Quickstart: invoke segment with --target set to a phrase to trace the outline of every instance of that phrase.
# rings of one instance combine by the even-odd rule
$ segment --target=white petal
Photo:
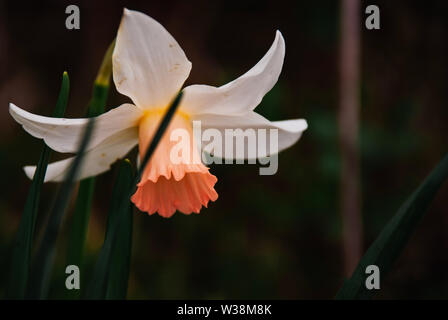
[[[110,167],[116,160],[125,156],[138,142],[138,132],[137,128],[128,128],[109,137],[96,147],[85,153],[80,169],[78,172],[76,180],[79,180],[100,174],[110,169]],[[75,157],[69,158],[49,164],[46,171],[45,182],[52,181],[56,182],[63,181]],[[27,176],[32,180],[37,166],[25,166],[24,170]]]
[[[44,139],[45,143],[51,148],[56,151],[64,153],[75,153],[78,149],[88,119],[72,119],[45,117],[30,113],[18,107],[11,103],[9,107],[10,114],[16,121],[22,125],[25,131],[37,138]],[[94,131],[89,143],[87,150],[92,149],[109,136],[124,129],[136,126],[143,113],[141,109],[131,104],[124,104],[101,115],[96,118]]]
[[[136,105],[142,108],[165,108],[181,88],[190,73],[191,65],[181,47],[162,25],[150,17],[142,13],[125,9],[118,32],[113,57],[113,77],[117,90],[121,93],[131,98]]]
[[[228,159],[232,158],[225,155],[225,129],[240,129],[244,131],[247,129],[254,129],[257,143],[262,132],[257,129],[266,129],[266,133],[267,137],[265,145],[269,156],[286,149],[296,143],[308,126],[306,120],[300,119],[277,121],[272,122],[260,115],[252,111],[242,116],[228,116],[207,114],[195,116],[193,120],[201,121],[202,135],[206,129],[218,129],[222,138],[222,149],[214,151],[214,156],[218,158]],[[269,144],[270,142],[269,137],[270,133],[270,129],[278,129],[278,150],[270,150]],[[249,144],[245,139],[244,146],[245,148],[243,157],[235,156],[238,154],[233,151],[233,159],[253,159],[258,157],[251,157],[247,151]],[[244,132],[239,132],[232,131],[233,136],[243,136]],[[206,145],[210,143],[209,141],[202,141],[202,149]],[[234,140],[234,148],[237,146]]]
[[[262,59],[249,71],[237,79],[221,87],[215,87],[204,85],[193,85],[184,89],[184,95],[181,107],[185,112],[192,114],[200,114],[205,113],[229,115],[239,115],[244,114],[255,109],[266,93],[270,91],[277,81],[282,68],[285,52],[285,44],[281,33],[277,30],[275,39],[271,47]]]

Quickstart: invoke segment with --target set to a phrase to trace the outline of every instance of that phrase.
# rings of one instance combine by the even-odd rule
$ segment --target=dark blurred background
[[[8,114],[8,103],[12,102],[33,113],[50,115],[57,98],[62,72],[67,69],[71,80],[71,91],[67,117],[82,117],[91,95],[92,84],[104,53],[117,32],[123,7],[144,12],[159,21],[178,41],[194,65],[186,84],[222,85],[250,69],[265,53],[273,41],[276,29],[282,30],[286,43],[285,63],[278,83],[256,110],[272,120],[303,118],[308,120],[309,128],[297,144],[279,155],[279,172],[273,176],[259,176],[257,165],[212,166],[211,171],[219,178],[216,188],[220,197],[199,215],[187,216],[177,213],[171,220],[135,212],[133,252],[128,297],[137,299],[196,298],[271,298],[301,299],[332,298],[344,279],[339,198],[340,160],[337,123],[339,79],[340,1],[334,1],[168,1],[0,1],[0,232],[0,296],[8,273],[10,248],[17,228],[30,182],[23,173],[22,166],[37,163],[43,143],[24,132]],[[362,1],[361,114],[361,160],[364,233],[364,248],[368,247],[400,205],[437,163],[447,150],[448,90],[447,1],[379,1]],[[383,279],[378,298],[448,298],[448,222],[447,209],[448,185],[444,185],[389,277]],[[110,194],[116,171],[99,176],[89,229],[85,268],[81,274],[82,282],[86,282],[103,241]],[[51,298],[64,297],[66,239],[70,224],[70,209],[59,242]],[[381,30],[366,30],[364,9],[369,4],[377,4],[381,11]],[[81,30],[65,29],[65,7],[74,3],[81,8]],[[58,185],[46,184],[43,190],[38,226],[42,226]],[[112,88],[108,105],[115,106],[128,100]]]

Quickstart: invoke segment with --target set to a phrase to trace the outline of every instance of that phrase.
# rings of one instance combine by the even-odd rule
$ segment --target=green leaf
[[[77,265],[82,271],[83,261],[83,255],[87,234],[95,185],[95,178],[91,177],[81,181],[78,190],[78,195],[76,200],[67,253],[67,265]],[[104,112],[109,90],[110,81],[112,69],[112,55],[115,43],[114,39],[104,56],[102,63],[95,81],[93,87],[92,97],[89,103],[87,114],[88,117],[96,117]],[[66,294],[73,299],[79,296],[79,290],[71,290]]]
[[[30,281],[28,288],[28,297],[32,299],[45,299],[48,294],[50,280],[54,259],[57,239],[62,222],[73,188],[77,172],[80,166],[89,140],[92,134],[94,127],[94,118],[91,118],[86,127],[80,146],[66,177],[56,198],[55,205],[50,213],[48,223],[43,235],[42,242],[36,255],[35,263],[32,269]]]
[[[88,178],[81,181],[78,190],[72,222],[70,236],[67,251],[67,265],[75,265],[82,269],[83,253],[85,243],[87,235],[88,221],[89,221],[95,185],[95,178]],[[77,293],[79,290],[73,290],[69,293]]]
[[[110,80],[112,72],[112,55],[114,50],[115,44],[115,39],[110,45],[107,50],[105,54],[101,65],[94,83],[93,89],[92,98],[89,104],[87,115],[89,117],[93,117],[97,116],[101,114],[105,111],[105,105],[107,100],[110,84]]]
[[[132,231],[133,215],[131,202],[128,203],[127,212],[122,220],[116,236],[119,240],[115,242],[114,248],[111,253],[111,263],[108,272],[106,288],[106,299],[125,299],[127,292],[129,274],[131,258],[132,240]],[[119,199],[130,190],[132,182],[132,170],[131,163],[127,159],[121,162],[119,173],[114,187],[106,232],[106,238],[112,234],[109,231],[111,227],[119,218],[120,203]]]
[[[118,241],[114,242],[113,248],[111,251],[111,264],[104,270],[107,283],[103,286],[95,286],[90,289],[89,297],[92,299],[102,299],[106,297],[109,299],[124,299],[126,296],[131,254],[132,232],[132,207],[129,201],[125,215],[121,222],[117,234]],[[120,216],[122,197],[128,193],[132,183],[132,170],[130,162],[127,159],[121,162],[117,178],[114,187],[112,195],[105,238],[105,243],[110,241],[109,238],[113,235],[110,231],[113,225],[117,223]]]
[[[7,288],[6,297],[10,299],[24,299],[29,273],[32,245],[36,219],[39,205],[40,193],[48,164],[51,151],[44,143],[35,174],[29,191],[27,196],[18,231],[13,248],[10,271]],[[63,117],[66,109],[69,92],[69,78],[67,72],[63,72],[62,83],[55,109],[53,113],[53,117]]]
[[[371,265],[375,265],[379,267],[382,279],[390,271],[391,267],[402,251],[437,192],[448,176],[448,156],[447,154],[432,172],[419,187],[401,207],[395,215],[385,227],[363,257],[354,272],[351,278],[345,281],[342,287],[336,295],[336,299],[370,299],[373,295],[375,290],[368,290],[365,285],[366,278],[370,275],[365,273],[367,266]]]
[[[108,227],[107,236],[104,242],[97,261],[92,278],[89,285],[86,296],[87,299],[100,299],[104,297],[103,293],[106,287],[106,281],[109,269],[112,263],[112,253],[116,240],[117,242],[120,227],[125,224],[126,215],[127,215],[131,197],[135,192],[137,183],[140,181],[143,171],[156,148],[177,109],[182,97],[182,92],[180,92],[171,104],[158,127],[154,136],[140,165],[138,172],[133,181],[128,191],[124,193],[119,197],[117,218],[112,221]]]

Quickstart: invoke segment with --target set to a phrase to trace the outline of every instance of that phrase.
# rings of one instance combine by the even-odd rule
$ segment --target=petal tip
[[[23,171],[24,171],[26,176],[31,180],[33,179],[36,168],[35,166],[25,166],[24,168],[23,166]]]
[[[123,16],[125,16],[130,15],[133,11],[125,7],[123,9]]]
[[[14,103],[9,103],[9,110],[11,114],[14,113],[15,113],[21,108],[17,107]]]
[[[285,47],[285,41],[283,36],[281,32],[277,29],[276,32],[275,42],[280,46],[283,52],[283,56],[284,55]]]
[[[303,132],[304,131],[308,129],[308,124],[306,120],[304,119],[302,119]]]
[[[276,31],[276,37],[284,38],[283,37],[281,31],[278,29]]]

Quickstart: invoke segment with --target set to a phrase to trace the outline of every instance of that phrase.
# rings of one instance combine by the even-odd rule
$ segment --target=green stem
[[[95,186],[95,177],[83,179],[80,183],[77,196],[68,246],[67,265],[75,265],[82,269],[84,251],[91,212],[92,203]],[[112,56],[115,40],[109,47],[104,57],[93,86],[92,97],[86,113],[87,117],[96,117],[104,113],[109,91],[109,87],[112,69]],[[79,290],[73,290],[68,292],[69,298],[75,299],[79,297]]]
[[[25,293],[28,283],[31,257],[32,245],[37,217],[41,190],[49,160],[51,151],[44,143],[42,150],[29,192],[26,199],[25,204],[14,245],[13,249],[6,293],[6,298],[11,299],[24,299]],[[63,72],[62,83],[57,102],[53,115],[55,117],[63,117],[67,105],[69,92],[69,80],[67,72]]]

